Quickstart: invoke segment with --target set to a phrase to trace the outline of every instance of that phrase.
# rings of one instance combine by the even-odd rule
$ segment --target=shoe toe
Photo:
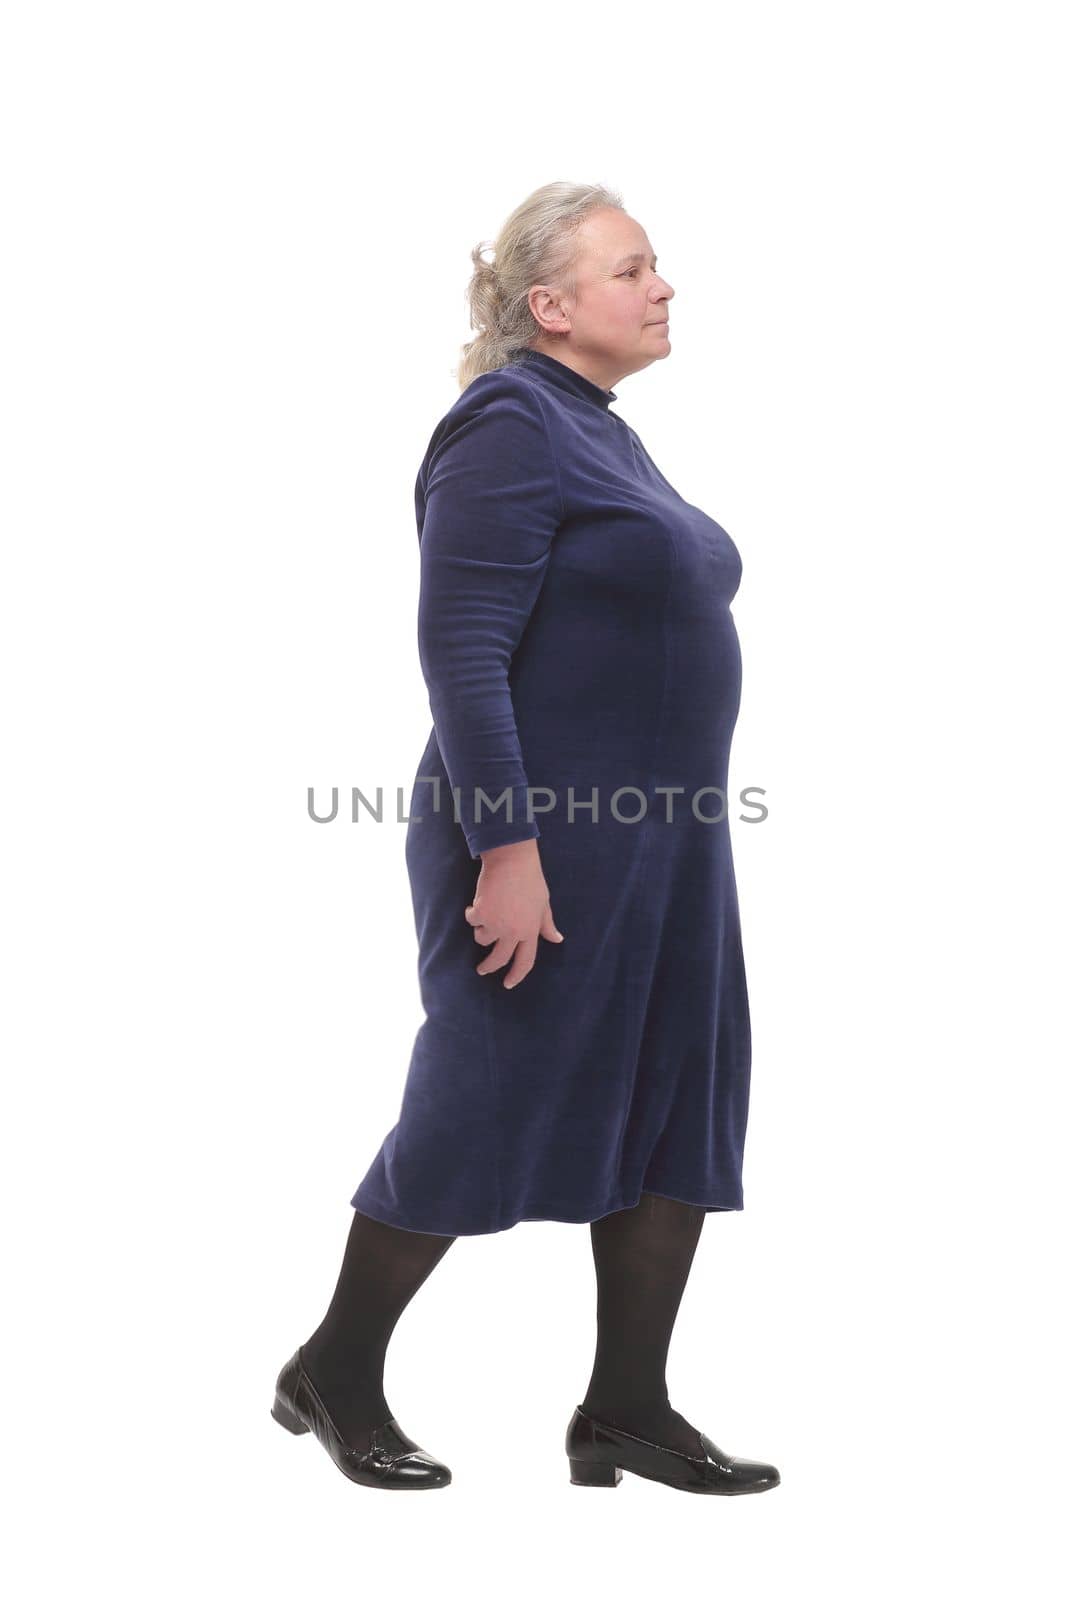
[[[733,1458],[732,1469],[737,1475],[738,1481],[753,1489],[761,1489],[777,1486],[780,1482],[780,1473],[773,1464],[746,1458]]]
[[[434,1487],[448,1485],[452,1479],[451,1471],[447,1465],[425,1452],[421,1451],[415,1455],[404,1458],[394,1463],[390,1475],[395,1482],[406,1487]]]

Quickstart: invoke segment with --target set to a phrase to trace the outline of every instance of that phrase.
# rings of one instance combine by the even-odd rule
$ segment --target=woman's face
[[[668,304],[675,291],[656,270],[656,257],[643,228],[627,212],[605,207],[585,219],[577,235],[579,253],[575,274],[579,291],[575,298],[538,286],[530,291],[529,303],[543,330],[538,346],[573,363],[605,387],[669,354]]]

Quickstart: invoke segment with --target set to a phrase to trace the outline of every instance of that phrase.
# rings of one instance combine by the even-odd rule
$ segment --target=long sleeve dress
[[[741,1210],[751,1051],[747,989],[727,809],[729,751],[740,700],[741,660],[731,609],[742,564],[730,535],[665,481],[632,428],[610,408],[617,396],[545,353],[525,349],[502,368],[474,378],[434,430],[414,490],[420,553],[418,645],[434,723],[411,789],[405,852],[417,931],[419,984],[425,1017],[415,1035],[397,1119],[350,1200],[357,1210],[393,1226],[449,1236],[498,1232],[524,1220],[588,1221],[637,1204],[644,1190],[715,1210]],[[562,944],[538,939],[534,969],[510,991],[501,983],[508,966],[484,976],[474,970],[488,955],[466,920],[486,849],[535,837]]]

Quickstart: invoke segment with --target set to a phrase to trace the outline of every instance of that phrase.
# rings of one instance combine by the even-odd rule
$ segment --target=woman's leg
[[[594,1368],[582,1407],[590,1414],[666,1447],[702,1456],[698,1430],[670,1406],[665,1374],[667,1355],[678,1309],[704,1221],[705,1209],[644,1192],[637,1207],[614,1212],[589,1224],[598,1285],[597,1340]]]
[[[392,1415],[383,1390],[386,1348],[401,1313],[455,1238],[396,1228],[354,1211],[338,1282],[323,1321],[302,1347],[302,1358],[310,1378],[349,1446],[366,1450],[372,1429]]]

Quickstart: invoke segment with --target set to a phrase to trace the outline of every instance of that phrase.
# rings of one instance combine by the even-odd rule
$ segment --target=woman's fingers
[[[476,969],[480,976],[498,970],[510,960],[521,942],[513,937],[509,938],[500,937],[496,941],[496,949]]]
[[[499,970],[514,959],[502,986],[511,990],[527,976],[535,964],[536,940],[529,940],[500,938],[497,942],[497,946],[492,955],[475,968],[479,975],[486,975]]]
[[[525,978],[532,969],[535,963],[536,940],[520,941],[516,947],[515,960],[503,982],[502,987],[512,989]]]
[[[524,979],[534,967],[536,961],[537,939],[522,939],[511,936],[497,938],[494,952],[478,965],[476,970],[479,975],[485,975],[499,970],[514,959],[507,976],[503,983],[503,987],[511,989]]]

